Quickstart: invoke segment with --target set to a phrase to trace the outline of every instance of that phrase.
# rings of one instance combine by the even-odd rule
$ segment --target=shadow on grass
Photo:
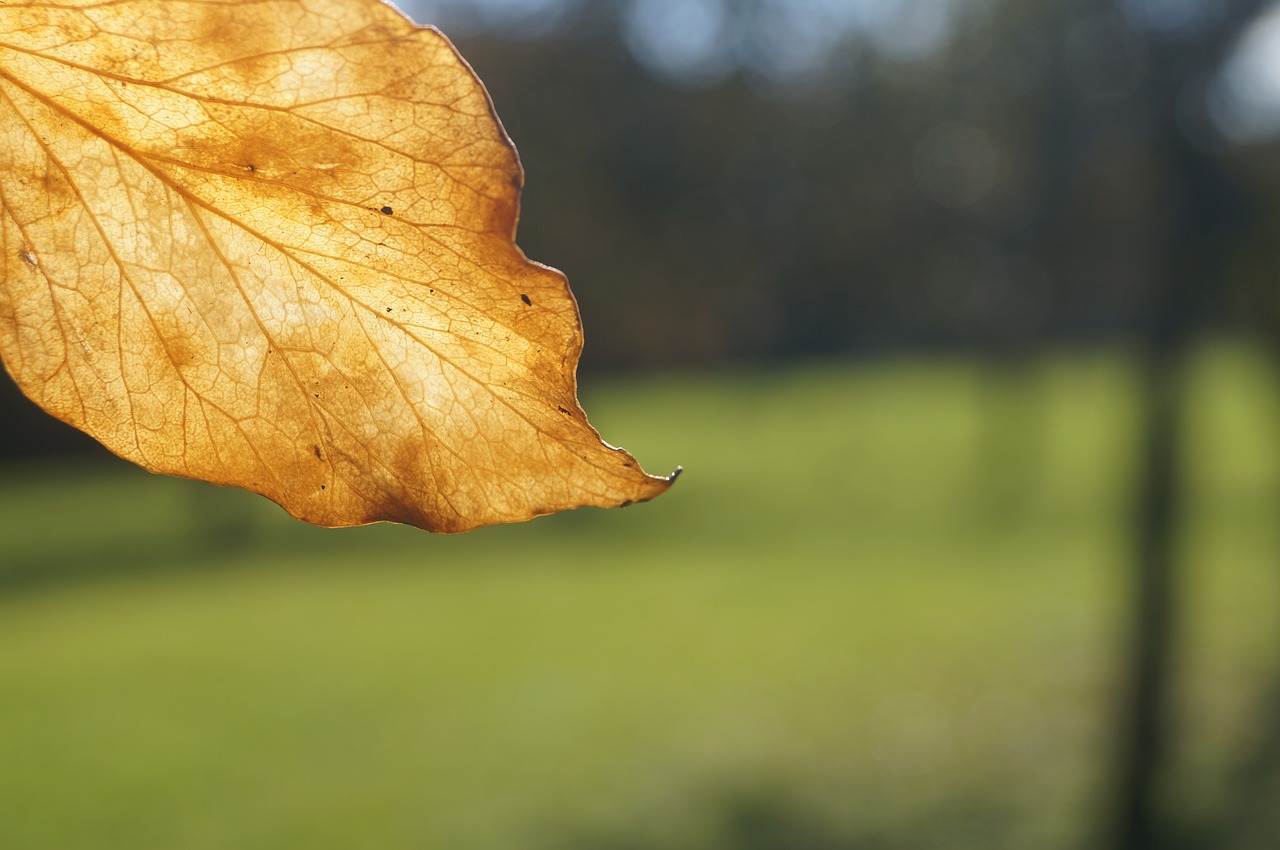
[[[532,545],[584,544],[594,540],[637,540],[645,534],[643,523],[626,523],[620,537],[619,522],[600,509],[572,511],[530,522],[481,528],[463,535],[436,535],[409,526],[384,523],[341,529],[321,528],[296,520],[268,500],[247,491],[148,473],[110,458],[105,462],[59,466],[0,467],[0,596],[122,577],[201,570],[225,570],[276,562],[336,561],[360,566],[382,558],[435,556],[435,564],[453,561],[464,549],[472,566],[488,554],[501,559]]]
[[[722,791],[690,805],[686,812],[667,812],[638,826],[579,834],[550,846],[572,850],[917,850],[921,847],[985,848],[1013,847],[1012,837],[1003,833],[1004,820],[989,806],[976,801],[955,801],[944,808],[908,822],[873,825],[852,823],[847,812],[823,811],[788,788],[762,788]],[[850,808],[856,808],[858,802],[850,800]]]
[[[11,595],[89,581],[191,570],[232,569],[251,559],[259,563],[263,557],[304,557],[309,554],[357,553],[370,544],[369,529],[341,533],[293,522],[277,507],[249,493],[190,481],[154,476],[108,462],[81,469],[56,470],[36,476],[9,467],[0,491],[0,595]],[[377,535],[380,546],[394,541],[395,533]]]
[[[0,554],[0,595],[13,595],[89,581],[189,570],[235,568],[247,553],[296,553],[307,550],[320,551],[332,544],[302,535],[262,529],[253,522],[256,512],[244,512],[221,500],[217,500],[189,524],[170,524],[105,536],[72,533],[49,536],[44,543],[6,547]]]

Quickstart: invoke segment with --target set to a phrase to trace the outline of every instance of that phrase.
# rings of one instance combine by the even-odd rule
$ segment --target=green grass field
[[[348,848],[647,850],[893,848],[1061,848],[1086,846],[1105,815],[1128,591],[1128,500],[1135,460],[1134,375],[1119,355],[1059,355],[1009,375],[958,360],[828,363],[700,376],[588,382],[582,396],[595,425],[657,473],[684,464],[681,482],[659,501],[619,511],[584,511],[448,538],[387,525],[333,532],[300,526],[257,496],[138,473],[117,463],[0,469],[0,847],[14,850]],[[1175,793],[1188,817],[1212,813],[1253,733],[1260,692],[1275,678],[1280,635],[1280,421],[1272,372],[1247,350],[1218,346],[1196,360],[1186,460],[1193,494],[1181,532],[1186,554]],[[800,844],[768,843],[772,833],[809,836]]]

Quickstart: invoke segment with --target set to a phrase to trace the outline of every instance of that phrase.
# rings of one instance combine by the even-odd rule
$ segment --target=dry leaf
[[[650,499],[671,483],[645,474],[629,454],[603,444],[577,403],[574,377],[582,340],[577,307],[561,274],[528,261],[513,243],[523,171],[481,84],[441,34],[415,25],[376,0],[53,0],[39,3],[0,3],[0,224],[4,274],[0,295],[0,355],[21,389],[41,406],[147,469],[249,488],[268,496],[302,519],[332,527],[389,519],[443,532],[523,519],[577,505],[612,506]]]

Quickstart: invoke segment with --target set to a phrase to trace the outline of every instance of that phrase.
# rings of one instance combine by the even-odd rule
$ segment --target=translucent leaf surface
[[[513,243],[523,172],[480,83],[442,35],[416,26],[377,0],[59,0],[0,4],[0,187],[3,284],[0,288],[0,354],[21,389],[45,409],[150,470],[248,487],[310,522],[336,526],[390,519],[444,532],[516,520],[579,505],[613,506],[652,498],[671,483],[645,474],[631,456],[602,442],[576,401],[575,371],[583,339],[577,309],[562,274],[528,261]]]

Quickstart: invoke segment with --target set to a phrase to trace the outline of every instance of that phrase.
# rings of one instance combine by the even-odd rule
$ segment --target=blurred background
[[[441,0],[400,5],[409,16],[447,32],[484,81],[528,171],[519,242],[529,256],[568,272],[587,326],[581,397],[597,428],[657,473],[684,464],[681,483],[656,502],[617,512],[583,511],[446,539],[391,525],[332,532],[300,526],[257,496],[140,473],[37,411],[5,380],[0,402],[0,846],[18,848],[564,848],[568,850],[852,850],[896,848],[1273,848],[1280,839],[1280,150],[1280,7],[1265,0]]]

